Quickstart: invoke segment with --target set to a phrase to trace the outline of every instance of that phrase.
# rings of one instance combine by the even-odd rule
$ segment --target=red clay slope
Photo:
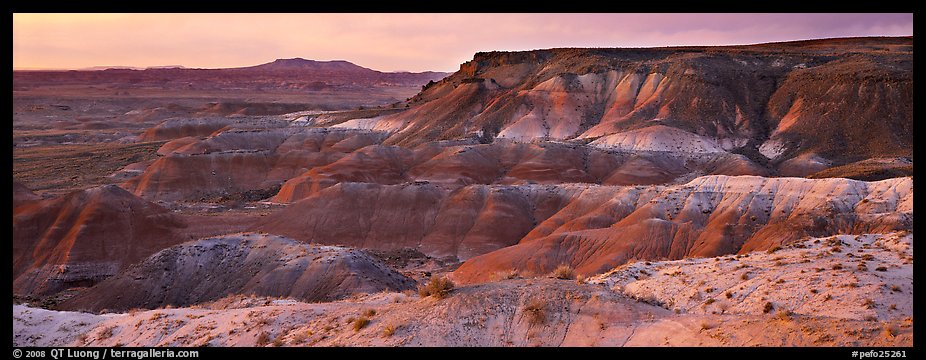
[[[31,201],[15,208],[13,215],[13,293],[42,295],[54,293],[73,286],[87,286],[113,275],[124,266],[134,263],[161,249],[188,240],[179,230],[187,226],[177,217],[158,205],[142,200],[114,185],[108,185],[75,192],[55,199]]]
[[[837,234],[881,233],[900,230],[912,230],[913,192],[912,177],[869,182],[841,179],[820,179],[704,176],[684,185],[665,187],[631,188],[608,197],[605,190],[577,196],[576,206],[569,205],[537,226],[516,245],[470,259],[454,272],[454,278],[465,283],[491,280],[494,274],[512,269],[535,274],[548,273],[561,264],[568,264],[584,275],[597,274],[633,260],[679,259],[689,257],[706,257],[768,249],[809,236],[827,236]]]

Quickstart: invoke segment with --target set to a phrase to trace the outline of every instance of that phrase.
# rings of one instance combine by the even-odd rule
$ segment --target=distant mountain
[[[98,71],[114,69],[119,70],[142,70],[146,69],[141,67],[125,66],[94,66],[78,69],[75,71]]]
[[[342,60],[322,61],[311,60],[300,58],[293,58],[291,59],[278,59],[272,62],[250,67],[238,68],[242,69],[264,71],[302,71],[306,70],[321,71],[358,71],[375,72],[377,71],[362,67],[347,61]]]
[[[432,81],[437,81],[450,74],[442,72],[382,72],[359,66],[350,62],[341,60],[329,61],[319,61],[300,58],[278,59],[272,62],[248,67],[217,69],[194,69],[176,65],[143,68],[120,66],[101,66],[69,71],[14,71],[14,85],[104,84],[119,87],[152,86],[171,88],[235,89],[270,90],[274,89],[297,90],[321,90],[347,86],[383,86],[420,87]]]

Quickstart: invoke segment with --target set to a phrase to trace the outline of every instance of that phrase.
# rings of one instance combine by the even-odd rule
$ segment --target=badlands
[[[13,345],[20,346],[792,346],[908,347],[913,345],[913,45],[912,37],[830,39],[725,47],[570,49],[478,53],[455,73],[382,73],[349,63],[288,59],[240,69],[166,69],[51,72],[13,71]]]

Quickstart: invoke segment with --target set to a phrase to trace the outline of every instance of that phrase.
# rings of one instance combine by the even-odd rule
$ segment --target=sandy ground
[[[454,289],[447,298],[422,297],[413,293],[381,292],[328,303],[305,303],[287,299],[233,297],[187,308],[172,308],[103,315],[50,311],[14,305],[14,345],[137,346],[912,346],[912,234],[894,233],[880,235],[840,236],[808,240],[795,247],[776,251],[703,259],[630,264],[586,281],[562,280],[545,277],[506,280]],[[857,260],[869,254],[875,258],[866,260],[868,271],[856,270]],[[829,266],[837,260],[848,270],[832,270]],[[843,242],[840,252],[833,252],[835,240]],[[771,311],[763,312],[765,301],[773,304]],[[746,270],[750,280],[739,277]],[[362,316],[369,322],[357,323]],[[696,291],[700,299],[691,299]],[[873,298],[873,305],[863,300]]]

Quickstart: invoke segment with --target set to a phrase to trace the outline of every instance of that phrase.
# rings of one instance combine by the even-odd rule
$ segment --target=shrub
[[[772,303],[767,301],[763,308],[763,313],[768,313],[772,311],[774,307]]]
[[[789,310],[785,309],[781,309],[777,311],[776,315],[778,319],[783,320],[790,320],[793,313]]]
[[[832,299],[832,295],[828,294],[824,297],[823,302],[828,301]]]
[[[711,298],[705,301],[705,305],[709,305],[713,304],[716,300],[713,298]]]
[[[702,321],[701,325],[701,329],[703,330],[707,330],[713,328],[713,324],[710,323],[706,321]]]
[[[749,276],[748,273],[743,273],[740,278],[742,279],[740,280],[749,280]]]
[[[883,266],[879,267],[878,267],[874,270],[876,271],[883,272],[887,271],[887,268]]]
[[[895,327],[889,324],[886,323],[882,325],[882,335],[888,338],[892,339],[897,335],[898,331]]]
[[[429,281],[429,283],[424,286],[419,287],[419,295],[422,297],[426,297],[430,296],[441,299],[447,296],[454,288],[454,283],[449,279],[445,277],[437,277],[436,275],[432,275]]]
[[[892,292],[900,292],[901,290],[901,288],[897,285],[891,285],[890,289],[891,289]]]
[[[362,314],[367,317],[372,317],[377,314],[375,309],[368,309]]]
[[[530,325],[536,325],[541,324],[545,321],[546,317],[545,310],[545,305],[543,301],[539,298],[535,298],[528,302],[523,310],[528,317]]]
[[[728,298],[728,299],[733,297],[733,293],[729,291],[728,290],[725,294],[726,298]]]
[[[837,263],[832,266],[832,270],[839,270],[843,269],[843,268],[842,264]]]
[[[396,330],[396,326],[389,324],[384,327],[383,332],[383,337],[390,337],[394,334]]]
[[[517,279],[521,277],[518,271],[513,269],[508,269],[510,270],[500,271],[495,274],[495,278],[499,280],[513,279]]]
[[[776,245],[776,246],[773,247],[767,250],[767,253],[770,254],[771,254],[777,251],[782,249],[781,247]]]
[[[572,267],[565,264],[562,264],[552,271],[552,276],[558,279],[570,280],[575,278],[575,273]]]
[[[272,345],[274,347],[280,347],[284,344],[283,340],[284,334],[281,333],[273,340]]]
[[[304,343],[309,336],[311,336],[311,331],[307,331],[305,332],[298,332],[294,335],[292,340],[291,342],[292,344],[297,345]]]
[[[862,305],[869,309],[874,308],[876,305],[873,299],[866,299],[863,303]]]
[[[353,328],[355,332],[359,331],[360,330],[368,324],[369,324],[370,321],[366,316],[362,316],[353,321]]]
[[[110,326],[105,328],[101,330],[98,336],[98,338],[102,340],[104,339],[108,339],[112,337],[114,333],[113,334],[114,327]]]
[[[256,340],[256,346],[261,347],[265,346],[270,343],[271,339],[270,338],[270,334],[264,331],[259,334]]]

